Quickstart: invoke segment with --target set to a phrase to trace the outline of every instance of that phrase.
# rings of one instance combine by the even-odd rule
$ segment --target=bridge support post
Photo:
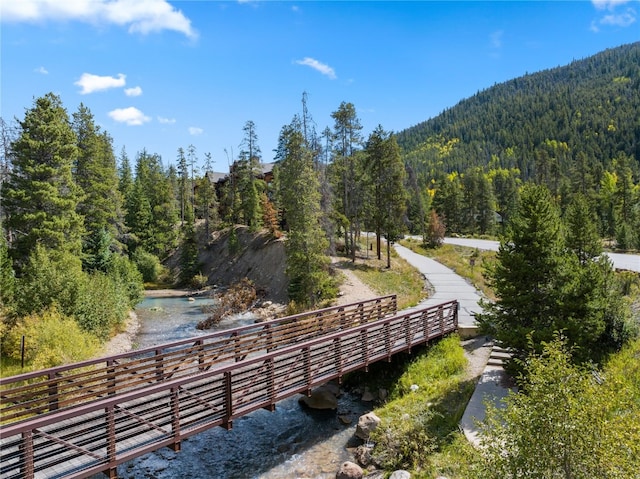
[[[114,406],[112,405],[105,410],[105,414],[107,438],[107,444],[106,448],[108,469],[102,472],[111,479],[117,479],[117,466],[114,465],[116,460],[116,449],[115,426],[115,421]]]
[[[223,426],[228,430],[232,430],[232,420],[233,408],[232,381],[232,377],[231,372],[224,372],[225,392],[225,416],[223,419]]]
[[[48,376],[50,383],[48,387],[48,394],[50,399],[49,402],[49,411],[53,411],[58,409],[58,389],[57,376],[55,372],[50,372]]]
[[[304,374],[305,382],[307,388],[306,392],[307,396],[311,396],[311,379],[312,381],[311,372],[311,368],[310,351],[309,346],[303,349]]]
[[[181,449],[181,445],[179,407],[179,389],[175,387],[171,389],[171,397],[172,431],[174,442],[170,447],[174,452],[179,452]]]
[[[33,438],[33,434],[31,430],[30,430],[22,433],[22,445],[21,445],[23,460],[23,464],[21,468],[24,479],[34,479],[34,461]]]

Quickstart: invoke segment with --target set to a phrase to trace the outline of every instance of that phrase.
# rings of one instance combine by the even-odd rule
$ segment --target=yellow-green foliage
[[[429,461],[430,455],[439,450],[451,434],[457,432],[457,425],[466,404],[473,390],[473,386],[464,382],[464,371],[467,363],[458,335],[453,335],[440,341],[425,354],[419,356],[412,362],[397,382],[390,395],[390,400],[382,407],[376,410],[376,414],[381,418],[381,424],[372,434],[371,439],[376,445],[374,452],[377,461],[388,471],[399,468],[410,469],[422,469]]]
[[[3,347],[3,353],[16,360],[21,360],[21,342],[23,335],[25,339],[25,361],[27,365],[25,370],[38,370],[63,364],[84,360],[95,356],[99,350],[99,342],[94,336],[81,330],[75,320],[61,314],[54,305],[40,313],[34,313],[24,317],[7,333]]]
[[[488,408],[486,426],[483,432],[485,468],[482,477],[490,478],[549,477],[584,479],[597,477],[618,478],[637,477],[640,453],[640,341],[631,342],[600,371],[592,371],[572,364],[564,342],[557,340],[546,345],[541,356],[533,356],[527,362],[527,379],[522,390],[509,396],[505,409]]]

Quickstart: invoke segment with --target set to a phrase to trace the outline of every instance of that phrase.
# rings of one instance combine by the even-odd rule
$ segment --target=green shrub
[[[113,278],[129,300],[129,305],[132,307],[142,300],[144,293],[143,277],[136,265],[125,256],[113,255],[109,264],[108,271],[109,276]]]
[[[81,286],[76,303],[73,309],[73,315],[82,329],[93,334],[102,340],[106,340],[126,318],[129,310],[129,302],[125,291],[110,276],[97,272],[87,276],[86,280]]]
[[[21,360],[21,342],[23,335],[25,338],[25,360],[31,370],[38,370],[87,359],[95,356],[99,351],[99,342],[94,336],[81,330],[77,323],[71,318],[63,314],[54,306],[41,312],[28,315],[19,320],[17,324],[7,335],[3,344],[3,353],[16,360]]]
[[[132,259],[142,276],[144,282],[156,282],[162,270],[161,264],[159,260],[156,256],[141,249],[137,249],[134,253]]]
[[[18,317],[42,311],[55,304],[59,305],[61,311],[67,315],[71,315],[79,292],[86,277],[82,270],[82,265],[80,259],[68,253],[60,253],[56,254],[38,245],[30,255],[22,273],[22,277],[16,281],[16,313]]]
[[[640,352],[640,341],[631,343],[611,360],[601,371],[575,366],[563,340],[556,338],[553,342],[545,343],[542,354],[530,356],[526,364],[526,379],[520,391],[509,395],[502,409],[490,405],[482,434],[484,446],[482,450],[486,468],[481,477],[490,478],[594,478],[598,477],[617,478],[637,477],[640,451],[640,367],[637,359]]]
[[[191,281],[190,282],[190,286],[195,289],[202,289],[206,286],[208,282],[208,278],[207,276],[200,273],[192,277]]]

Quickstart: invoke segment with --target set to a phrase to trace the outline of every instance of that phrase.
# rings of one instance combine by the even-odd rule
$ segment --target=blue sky
[[[330,115],[343,101],[354,103],[366,137],[379,124],[396,132],[428,119],[481,90],[522,75],[567,64],[609,48],[640,40],[640,0],[456,2],[232,1],[106,0],[1,0],[1,54],[0,115],[7,121],[22,117],[35,98],[52,91],[60,96],[70,115],[82,103],[91,109],[97,123],[113,137],[116,154],[124,147],[132,161],[142,148],[161,155],[165,165],[176,163],[177,149],[195,145],[199,160],[210,151],[218,171],[228,171],[228,160],[236,156],[243,138],[243,127],[249,119],[255,123],[264,162],[271,161],[281,127],[301,112],[302,92],[308,92],[307,106],[319,132],[334,125]]]

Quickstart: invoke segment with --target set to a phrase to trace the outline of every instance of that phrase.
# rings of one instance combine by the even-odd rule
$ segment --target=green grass
[[[12,358],[2,355],[0,358],[0,377],[4,378],[28,372],[31,370],[26,363],[24,368],[21,367],[21,362]]]
[[[381,423],[370,439],[376,444],[374,455],[387,470],[403,469],[410,470],[415,478],[432,478],[442,474],[451,479],[469,477],[470,469],[477,459],[477,453],[458,430],[458,424],[475,387],[474,381],[467,378],[465,372],[467,362],[458,335],[452,335],[443,339],[430,348],[421,350],[410,362],[393,367],[388,365],[385,376],[390,389],[389,400],[374,411],[381,419]],[[370,389],[383,386],[379,382],[374,385],[369,384]],[[380,375],[368,373],[369,379]]]
[[[486,297],[495,301],[495,295],[483,276],[484,265],[495,260],[495,252],[491,251],[484,251],[458,245],[444,244],[438,248],[434,249],[424,248],[420,240],[412,239],[403,239],[400,244],[419,254],[429,257],[443,264],[451,269],[461,276],[467,279],[477,289],[483,292]]]
[[[424,280],[418,271],[401,258],[392,249],[391,260],[391,268],[386,268],[386,258],[384,254],[382,260],[378,260],[374,251],[369,251],[369,258],[358,256],[355,263],[346,258],[341,262],[341,267],[351,269],[361,281],[371,288],[375,293],[382,296],[390,294],[397,294],[398,310],[415,305],[427,296]]]

